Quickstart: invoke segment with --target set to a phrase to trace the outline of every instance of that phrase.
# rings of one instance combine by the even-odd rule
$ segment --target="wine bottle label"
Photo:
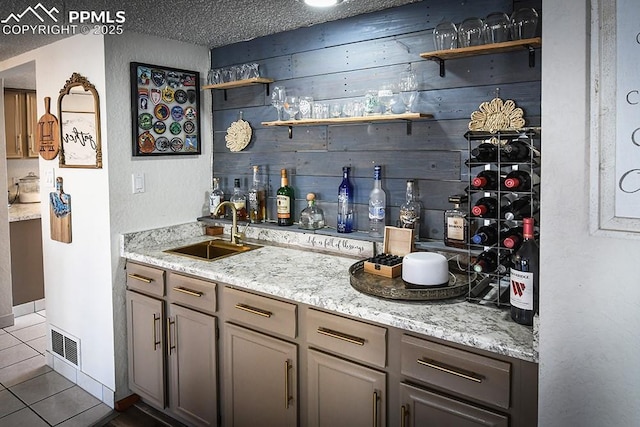
[[[277,218],[287,219],[291,217],[290,200],[289,196],[281,195],[277,195],[276,199],[277,205]]]
[[[534,273],[530,272],[523,272],[512,268],[510,271],[510,303],[511,305],[524,310],[534,310],[534,305],[533,297],[534,291]]]
[[[447,238],[453,240],[465,241],[464,230],[464,218],[456,217],[448,217],[447,220]]]

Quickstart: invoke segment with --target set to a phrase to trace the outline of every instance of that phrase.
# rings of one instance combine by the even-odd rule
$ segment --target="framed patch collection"
[[[200,97],[199,72],[178,69],[155,65],[132,62],[130,66],[133,141],[132,148],[133,156],[193,155],[201,153]]]

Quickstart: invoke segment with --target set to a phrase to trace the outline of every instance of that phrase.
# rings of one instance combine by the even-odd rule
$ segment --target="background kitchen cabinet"
[[[44,298],[44,282],[42,252],[42,242],[41,219],[32,219],[30,220],[10,222],[11,271],[12,283],[12,294],[14,306],[33,301],[39,300]]]
[[[298,417],[297,368],[298,362],[296,345],[276,338],[228,323],[225,327],[225,361],[224,372],[226,396],[225,403],[225,425],[237,427],[270,426],[296,426]]]
[[[386,423],[386,374],[354,363],[313,350],[308,350],[308,376],[309,390],[308,394],[309,422],[309,427],[355,426],[369,426],[384,427]]]
[[[31,158],[39,156],[35,145],[35,133],[37,121],[37,102],[36,93],[33,91],[14,89],[5,89],[4,95],[5,103],[5,118],[6,156],[8,159],[23,158]]]

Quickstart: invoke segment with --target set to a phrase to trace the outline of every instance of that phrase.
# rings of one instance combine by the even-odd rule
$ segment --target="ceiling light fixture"
[[[327,7],[334,6],[341,2],[343,0],[304,0],[304,3],[310,6],[317,7]]]

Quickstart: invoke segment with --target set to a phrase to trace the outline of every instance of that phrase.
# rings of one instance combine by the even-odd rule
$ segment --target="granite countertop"
[[[41,203],[15,203],[10,206],[8,210],[9,216],[9,222],[24,221],[26,220],[39,219],[41,218]]]
[[[373,243],[302,233],[253,229],[252,233],[247,232],[247,237],[257,239],[253,242],[264,246],[259,249],[210,262],[162,252],[165,250],[213,238],[204,234],[202,225],[196,223],[121,235],[121,256],[131,260],[224,283],[236,287],[259,292],[338,313],[492,352],[537,363],[538,356],[534,344],[534,333],[532,328],[517,324],[510,320],[508,311],[466,302],[463,298],[434,302],[404,302],[381,299],[363,294],[351,287],[348,268],[359,259],[366,258],[373,249]],[[335,249],[333,254],[326,252],[326,248]]]

